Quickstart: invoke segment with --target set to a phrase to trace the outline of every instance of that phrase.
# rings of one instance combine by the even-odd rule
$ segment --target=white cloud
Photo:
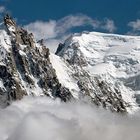
[[[55,30],[56,26],[56,21],[52,20],[51,20],[47,22],[39,21],[37,21],[33,23],[31,23],[25,26],[25,28],[31,32],[33,32],[36,38],[39,39],[43,39],[41,38],[46,39],[51,38],[55,38],[56,36],[57,35]]]
[[[139,129],[140,131],[140,118],[139,113],[134,115],[119,115],[108,112],[104,109],[96,108],[95,106],[80,102],[63,103],[58,100],[55,101],[45,97],[27,97],[19,101],[15,101],[12,105],[5,109],[0,109],[0,140],[73,140],[126,140],[139,140],[140,136]]]
[[[42,39],[42,38],[46,39],[50,38],[54,38],[61,34],[64,34],[69,30],[75,27],[79,27],[89,25],[93,27],[94,28],[98,28],[100,23],[98,20],[94,20],[89,17],[85,15],[79,14],[80,15],[76,15],[72,16],[74,15],[67,16],[57,21],[53,20],[48,21],[44,22],[46,21],[36,21],[27,25],[23,26],[28,30],[29,30],[29,31],[34,33],[37,39]]]
[[[117,29],[113,20],[107,19],[106,18],[104,25],[103,24],[102,28],[110,32],[111,33],[112,33]]]
[[[137,21],[132,21],[128,23],[129,28],[130,27],[135,31],[140,31],[140,19],[135,20]]]
[[[0,13],[1,13],[5,12],[6,8],[4,6],[0,6]]]
[[[100,23],[100,21],[96,20],[94,20],[91,18],[87,16],[82,14],[77,14],[79,15],[70,15],[63,18],[59,20],[58,19],[56,30],[57,28],[57,32],[62,33],[63,33],[70,29],[74,27],[86,26],[89,25],[93,27],[95,29],[99,27]]]
[[[55,51],[58,46],[57,42],[59,42],[63,39],[65,39],[65,36],[68,36],[68,32],[70,32],[72,28],[79,27],[90,26],[94,29],[92,30],[96,29],[105,30],[112,33],[113,32],[117,29],[116,28],[113,20],[107,19],[106,19],[102,21],[97,20],[82,14],[79,14],[75,15],[70,15],[65,17],[61,19],[56,21],[57,20],[43,21],[36,21],[27,25],[24,26],[27,30],[33,33],[38,40],[43,38],[47,40],[46,42],[46,46],[48,47],[55,52]]]
[[[129,35],[136,36],[140,35],[140,19],[138,19],[134,21],[130,21],[127,25],[130,27],[132,28],[125,34]]]

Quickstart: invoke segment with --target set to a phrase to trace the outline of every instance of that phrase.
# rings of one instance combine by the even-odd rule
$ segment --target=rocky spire
[[[4,17],[4,24],[7,26],[16,26],[16,23],[15,22],[9,14],[6,14]]]
[[[4,36],[2,41],[0,42],[4,42],[6,41],[10,42],[8,51],[7,49],[6,51],[5,48],[5,44],[0,44],[1,45],[0,50],[0,54],[5,54],[0,61],[4,63],[2,65],[0,62],[0,80],[3,84],[3,88],[0,87],[1,94],[0,97],[0,104],[4,104],[4,106],[10,103],[10,101],[15,100],[21,99],[22,97],[26,95],[41,96],[46,96],[46,95],[54,98],[59,97],[61,100],[66,101],[71,99],[72,97],[70,91],[61,85],[58,80],[49,58],[49,49],[44,46],[46,45],[38,43],[37,43],[32,33],[27,33],[29,32],[22,28],[17,26],[15,21],[14,21],[8,14],[4,16],[4,23],[7,29],[8,35]]]

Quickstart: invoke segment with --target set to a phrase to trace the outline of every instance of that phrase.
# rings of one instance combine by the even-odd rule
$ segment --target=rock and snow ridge
[[[48,50],[41,41],[36,41],[33,36],[33,34],[29,34],[26,30],[17,26],[15,22],[7,15],[4,20],[7,30],[0,30],[0,104],[5,107],[12,100],[21,99],[25,95],[42,96],[46,95],[52,98],[59,97],[62,101],[67,101],[73,98],[75,99],[87,101],[111,110],[118,112],[132,112],[138,109],[139,99],[139,67],[140,59],[139,55],[140,47],[140,37],[126,36],[99,33],[93,32],[89,33],[75,34],[67,39],[64,43],[59,45],[56,54],[50,54]]]
[[[7,14],[4,18],[4,23],[6,27],[6,30],[0,30],[0,105],[3,107],[7,106],[11,101],[15,100],[22,99],[22,97],[26,95],[30,96],[45,96],[43,95],[49,96],[53,98],[60,97],[63,101],[67,101],[68,100],[72,97],[71,94],[68,89],[62,86],[59,82],[56,75],[49,58],[49,49],[45,47],[42,41],[36,41],[31,33],[30,34],[25,30],[22,28],[17,26],[13,19],[8,15]]]

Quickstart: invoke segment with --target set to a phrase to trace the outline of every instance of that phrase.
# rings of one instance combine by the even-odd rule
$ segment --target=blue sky
[[[63,35],[68,35],[74,32],[80,32],[85,30],[92,31],[108,32],[122,34],[126,34],[139,35],[140,29],[140,0],[0,0],[0,10],[1,14],[8,10],[11,13],[13,17],[16,17],[18,23],[24,26],[36,34],[38,30],[44,35],[38,34],[37,37],[40,36],[44,38],[47,36],[47,38],[55,39]],[[44,31],[43,27],[47,27],[49,31]]]
[[[128,23],[129,22],[137,19],[140,18],[140,0],[1,0],[1,5],[3,5],[10,11],[11,11],[13,16],[15,17],[23,24],[31,22],[38,20],[42,20],[47,21],[45,20],[53,19],[57,20],[71,14],[73,15],[79,13],[85,14],[90,17],[101,20],[105,18],[107,18],[112,19],[117,27],[116,33],[118,33],[125,34],[129,29],[127,25]]]

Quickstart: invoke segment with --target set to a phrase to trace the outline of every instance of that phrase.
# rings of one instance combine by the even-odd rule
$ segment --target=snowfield
[[[69,53],[69,57],[72,57],[73,53],[74,53],[69,46],[70,46],[76,43],[79,45],[79,51],[81,52],[88,63],[89,69],[92,74],[98,74],[107,73],[111,74],[116,78],[127,78],[137,73],[138,74],[139,73],[140,55],[139,56],[140,50],[140,37],[138,36],[130,36],[111,34],[107,34],[95,32],[88,32],[90,33],[75,34],[67,40],[65,42],[65,46],[64,57],[68,57],[67,53],[70,52],[71,50],[71,56],[70,53]]]

